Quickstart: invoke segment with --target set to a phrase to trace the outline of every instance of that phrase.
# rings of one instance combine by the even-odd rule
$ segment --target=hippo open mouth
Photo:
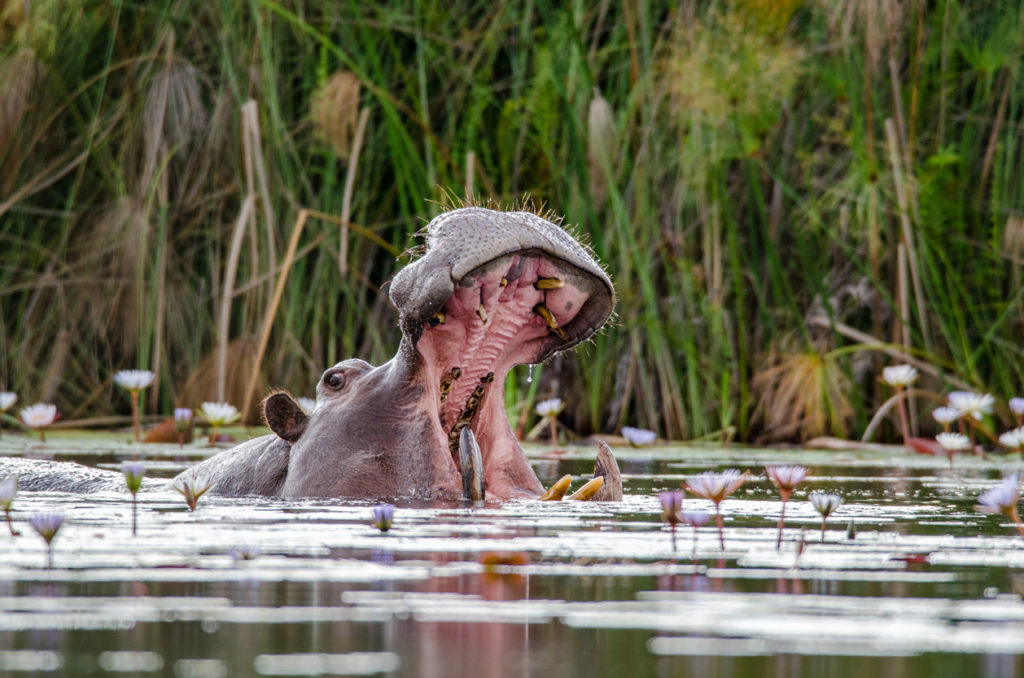
[[[586,339],[605,323],[611,312],[614,294],[610,280],[588,251],[558,226],[530,212],[504,213],[478,208],[466,208],[443,214],[429,225],[426,254],[401,272],[392,285],[391,296],[402,315],[403,334],[415,348],[436,408],[436,439],[460,470],[459,445],[461,430],[470,426],[481,448],[488,490],[497,495],[514,494],[516,489],[504,482],[522,454],[507,421],[504,398],[504,381],[509,370],[516,365],[537,363]]]
[[[515,365],[537,363],[586,339],[605,323],[613,310],[614,292],[610,279],[586,248],[555,223],[529,212],[502,212],[470,206],[445,213],[429,222],[423,255],[395,275],[388,293],[399,312],[403,339],[394,359],[377,368],[359,359],[345,360],[325,371],[317,388],[317,407],[308,415],[285,393],[274,393],[263,403],[268,424],[275,434],[247,442],[185,471],[184,476],[212,484],[217,494],[377,498],[420,497],[452,499],[539,497],[543,489],[513,433],[506,416],[503,385],[508,371]],[[615,490],[598,498],[621,497],[617,466],[609,450],[600,450],[597,471]]]
[[[594,331],[584,310],[598,283],[596,278],[565,262],[553,259],[538,250],[526,250],[497,258],[471,271],[458,281],[450,298],[430,316],[416,346],[429,376],[428,381],[437,384],[438,422],[454,460],[458,457],[459,436],[463,427],[471,426],[486,451],[488,442],[502,437],[488,430],[493,427],[506,427],[503,386],[507,373],[513,366],[538,362],[561,347],[573,344]]]

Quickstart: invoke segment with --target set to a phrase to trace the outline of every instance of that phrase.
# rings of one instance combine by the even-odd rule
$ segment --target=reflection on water
[[[193,515],[171,491],[140,494],[139,536],[131,538],[129,494],[21,493],[13,506],[23,535],[6,541],[0,560],[0,675],[140,675],[167,676],[306,675],[492,676],[697,675],[774,676],[1016,676],[1024,673],[1024,605],[1019,594],[1024,546],[1002,519],[973,512],[976,494],[995,483],[1012,461],[968,459],[951,474],[940,459],[869,454],[694,448],[658,448],[620,451],[627,498],[620,504],[513,502],[472,505],[398,502],[394,526],[386,535],[369,526],[370,505],[362,502],[203,499]],[[715,527],[679,528],[679,553],[674,553],[654,494],[701,470],[735,467],[759,474],[765,461],[801,463],[813,469],[788,506],[783,548],[774,549],[779,502],[767,479],[754,480],[724,502],[726,551],[720,551]],[[45,545],[26,526],[27,515],[60,510],[68,519],[54,543],[54,569],[47,570]],[[592,449],[535,463],[545,484],[567,472],[585,477],[594,465]],[[113,468],[136,447],[100,448],[57,450],[57,457]],[[839,492],[845,499],[820,544],[820,518],[804,499],[816,489]],[[153,457],[168,477],[184,465],[175,449]],[[707,501],[690,499],[685,508],[710,508]]]

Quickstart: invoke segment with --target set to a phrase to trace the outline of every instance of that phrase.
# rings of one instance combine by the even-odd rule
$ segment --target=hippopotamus
[[[266,422],[273,433],[241,444],[184,471],[177,480],[212,485],[210,492],[222,495],[379,498],[412,497],[448,499],[537,497],[544,491],[507,421],[503,384],[512,366],[539,363],[586,340],[609,319],[616,299],[611,280],[591,253],[558,224],[529,211],[504,212],[468,206],[443,213],[426,225],[424,253],[392,278],[388,295],[398,311],[402,338],[395,357],[378,367],[356,358],[341,361],[323,372],[316,388],[316,406],[308,415],[287,392],[272,393],[263,403]],[[598,476],[619,475],[612,455],[599,452]],[[597,498],[607,498],[622,488],[607,487]]]
[[[341,361],[324,371],[317,385],[316,407],[308,414],[288,392],[274,392],[262,402],[265,419],[272,433],[225,450],[179,474],[174,484],[208,488],[211,495],[244,496],[355,498],[498,499],[539,497],[544,491],[507,421],[503,386],[509,370],[515,365],[539,363],[586,340],[609,319],[616,299],[612,282],[592,253],[555,222],[528,211],[503,212],[479,207],[463,207],[440,214],[427,225],[422,255],[399,272],[390,283],[389,296],[398,312],[402,338],[395,357],[378,367],[356,358]],[[621,500],[620,472],[608,446],[600,445],[595,473],[595,500]],[[88,473],[75,487],[97,487],[105,484]]]

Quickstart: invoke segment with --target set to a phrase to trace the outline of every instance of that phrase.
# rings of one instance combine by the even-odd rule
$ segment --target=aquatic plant
[[[1024,459],[1024,425],[1006,432],[999,436],[999,443],[1008,448],[1017,451]]]
[[[114,381],[120,386],[129,391],[131,399],[133,429],[136,442],[141,442],[141,432],[139,416],[139,393],[152,384],[156,376],[151,370],[121,370],[114,374]]]
[[[976,421],[981,421],[986,414],[991,414],[993,410],[995,401],[991,394],[966,391],[953,391],[947,395],[949,406],[960,412],[962,417],[970,417]]]
[[[200,413],[203,417],[212,427],[209,439],[211,444],[216,442],[218,436],[219,428],[226,425],[237,421],[241,415],[235,406],[228,403],[220,402],[203,402],[200,409]]]
[[[1008,408],[1015,418],[1017,423],[1018,427],[1024,425],[1024,398],[1020,397],[1011,397],[1008,402]]]
[[[642,447],[652,444],[657,438],[656,432],[650,430],[628,426],[624,426],[620,429],[622,434],[633,447]]]
[[[776,548],[780,550],[784,526],[784,518],[786,505],[793,491],[807,476],[809,469],[800,465],[766,465],[766,472],[770,480],[780,494],[782,506],[778,523],[778,530]]]
[[[52,542],[62,526],[64,522],[64,518],[63,514],[55,513],[42,513],[33,515],[29,518],[29,522],[33,529],[46,541],[48,552],[48,568],[52,568]]]
[[[1019,4],[1011,2],[735,2],[565,3],[352,3],[344,21],[331,1],[209,3],[183,14],[168,0],[117,4],[115,17],[105,3],[13,2],[25,16],[0,51],[4,73],[19,73],[19,86],[0,87],[0,196],[4,232],[23,245],[5,248],[2,377],[23,396],[49,380],[59,409],[79,417],[110,414],[110,403],[99,397],[113,354],[160,372],[159,406],[198,401],[208,393],[241,406],[251,377],[298,391],[311,381],[311,367],[354,355],[379,362],[397,342],[398,329],[379,283],[392,277],[411,233],[448,187],[464,197],[478,191],[508,202],[530,189],[580,229],[618,281],[618,321],[584,350],[563,354],[531,382],[520,369],[507,382],[509,403],[552,387],[570,404],[558,422],[581,433],[617,430],[630,421],[673,439],[732,434],[741,440],[805,438],[811,430],[848,436],[877,406],[863,376],[880,370],[878,351],[928,357],[938,380],[1014,393],[1024,378],[1019,346],[1024,228],[1020,125]],[[299,244],[265,355],[280,357],[254,366],[252,331],[267,305],[294,215],[301,207],[346,216],[347,228],[308,231]],[[331,256],[357,223],[370,235],[347,238],[348,275]],[[233,229],[239,234],[235,285],[224,285]],[[224,393],[215,390],[220,337],[226,338]],[[751,383],[766,364],[778,369]],[[75,379],[52,377],[73,366]],[[51,252],[68,256],[49,267]]]
[[[980,428],[985,415],[992,413],[995,401],[992,395],[985,393],[978,393],[970,391],[953,391],[947,396],[950,407],[960,412],[962,421],[966,421],[969,425],[968,430],[972,450],[975,442],[975,431]],[[982,429],[984,434],[991,438],[991,434],[986,430]]]
[[[13,526],[10,513],[12,503],[17,493],[18,487],[18,479],[16,475],[8,475],[0,479],[0,504],[4,511],[6,520],[11,536],[16,536],[19,534]]]
[[[389,531],[392,525],[395,507],[391,504],[386,503],[375,507],[372,509],[373,517],[372,524],[383,533]]]
[[[953,468],[953,463],[954,453],[974,448],[971,440],[968,436],[961,433],[951,432],[944,432],[936,435],[936,440],[943,449],[947,452],[950,468]]]
[[[680,514],[681,521],[685,523],[693,528],[692,547],[692,558],[696,560],[697,549],[698,529],[707,523],[710,518],[710,514],[704,511],[685,511]]]
[[[122,471],[125,477],[126,486],[132,496],[132,532],[133,536],[137,534],[137,493],[141,487],[142,481],[146,471],[146,467],[143,463],[136,461],[126,461],[122,463]]]
[[[680,513],[683,499],[683,494],[681,490],[666,490],[658,493],[658,498],[662,508],[662,519],[668,524],[670,528],[672,547],[674,553],[676,550],[676,539],[675,530],[681,519]]]
[[[747,479],[746,475],[735,469],[729,469],[719,473],[710,471],[688,477],[684,486],[691,492],[713,502],[715,509],[715,517],[720,539],[721,550],[725,551],[723,521],[720,509],[720,503],[742,486]]]
[[[535,406],[535,412],[543,418],[541,419],[548,422],[551,442],[553,446],[558,446],[557,425],[557,416],[565,409],[565,405],[561,398],[555,397],[540,401]]]
[[[935,408],[932,412],[932,417],[943,426],[944,432],[949,433],[951,424],[959,420],[961,413],[955,408],[947,406],[941,406]]]
[[[213,485],[212,481],[200,487],[198,481],[191,478],[176,478],[171,487],[183,496],[190,511],[195,511],[199,500]]]
[[[896,389],[897,397],[901,394],[904,389],[912,384],[918,377],[918,370],[907,363],[884,367],[882,375],[883,381]],[[904,399],[900,397],[898,405],[900,415],[901,431],[906,445],[910,437],[907,413],[907,406]]]
[[[821,543],[824,543],[825,539],[826,523],[829,516],[838,509],[843,502],[842,497],[837,494],[816,491],[809,494],[809,501],[822,517],[821,536]]]
[[[17,398],[16,393],[10,392],[0,392],[0,415],[7,411],[16,402]],[[2,431],[3,426],[2,417],[0,417],[0,431]]]
[[[21,421],[28,427],[39,431],[41,442],[45,442],[45,429],[55,421],[59,416],[57,408],[55,405],[47,403],[38,403],[22,409],[20,412]]]
[[[1019,536],[1024,536],[1024,526],[1019,515],[1017,507],[1020,498],[1019,481],[1019,475],[1015,473],[1004,477],[1000,484],[981,493],[977,499],[978,503],[975,507],[976,511],[992,514],[1001,514],[1010,518]]]
[[[175,424],[175,428],[178,435],[179,447],[183,448],[185,438],[192,424],[193,412],[190,408],[182,407],[174,408],[173,415]]]

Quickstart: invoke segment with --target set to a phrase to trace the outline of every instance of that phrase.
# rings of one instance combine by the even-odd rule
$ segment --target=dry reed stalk
[[[903,239],[906,246],[911,280],[918,312],[920,326],[926,349],[930,351],[932,343],[927,318],[927,310],[917,267],[917,257],[909,214],[908,197],[899,155],[897,135],[892,118],[886,118],[885,127],[894,183],[896,189]]]
[[[899,74],[899,67],[895,59],[889,59],[888,62],[893,100],[893,104],[896,121],[896,127],[898,134],[899,145],[903,152],[903,157],[904,167],[909,170],[913,165],[907,139],[906,125],[903,110],[901,90],[901,84]]]
[[[595,86],[588,111],[587,128],[588,163],[590,174],[590,194],[597,207],[601,207],[606,199],[612,175],[612,162],[615,146],[615,128],[614,115],[610,105]]]
[[[226,382],[227,349],[231,306],[234,295],[234,285],[245,226],[248,221],[253,210],[255,196],[251,192],[244,200],[233,231],[223,283],[220,310],[217,327],[218,345],[217,378],[217,400],[224,403]],[[248,410],[242,409],[243,414]]]
[[[910,313],[908,288],[907,255],[905,244],[901,241],[897,246],[897,286],[896,295],[899,305],[899,314],[896,326],[894,330],[894,341],[898,341],[903,347],[907,348],[911,347],[910,327]]]
[[[987,182],[994,158],[999,135],[1003,127],[1011,86],[1013,80],[1007,70],[1004,79],[1004,86],[984,157],[982,163],[982,169],[977,194],[980,198],[983,189]]]
[[[914,403],[913,397],[924,397],[932,400],[939,404],[945,404],[945,397],[924,389],[905,389],[896,393],[883,403],[875,413],[861,437],[861,442],[869,442],[873,436],[875,431],[894,406],[904,400]]]
[[[276,313],[281,300],[290,269],[295,257],[299,239],[310,212],[301,208],[294,225],[271,301],[267,307],[258,341],[258,345],[254,360],[254,367],[246,391],[241,412],[247,413],[251,404],[253,392],[257,385],[261,372],[260,368]]]
[[[276,251],[276,226],[266,173],[257,103],[251,99],[241,106],[242,115],[246,123],[244,128],[249,138],[248,147],[252,153],[247,170],[251,175],[247,177],[249,190],[253,191],[252,184],[251,171],[254,167],[256,176],[267,235],[267,243],[269,262],[268,269],[272,269],[277,260]]]
[[[348,232],[351,214],[352,199],[360,152],[369,116],[369,108],[364,107],[360,113],[358,123],[352,144],[352,150],[349,164],[347,169],[343,197],[341,220],[342,220],[339,249],[339,270],[342,275],[347,274]]]
[[[973,390],[976,388],[956,376],[941,372],[930,363],[919,359],[907,352],[894,348],[892,344],[876,337],[860,331],[850,326],[840,322],[834,321],[823,315],[809,319],[809,324],[831,329],[839,334],[863,345],[864,349],[876,350],[893,358],[898,361],[907,363],[915,367],[920,371],[964,390]]]
[[[358,153],[353,148],[359,113],[360,88],[361,84],[357,76],[347,71],[338,71],[331,75],[313,96],[311,103],[311,116],[317,136],[323,141],[331,145],[340,158],[346,159],[352,154]]]
[[[898,296],[900,308],[900,326],[902,330],[901,342],[904,347],[910,347],[911,343],[910,328],[910,309],[908,289],[908,260],[906,248],[900,243],[897,250],[898,270]],[[918,409],[915,401],[910,401],[909,410],[911,431],[916,432],[918,428]],[[904,438],[908,435],[906,427],[904,426]]]
[[[469,150],[466,155],[465,164],[465,172],[464,195],[468,198],[473,195],[474,186],[475,154],[473,150]]]

